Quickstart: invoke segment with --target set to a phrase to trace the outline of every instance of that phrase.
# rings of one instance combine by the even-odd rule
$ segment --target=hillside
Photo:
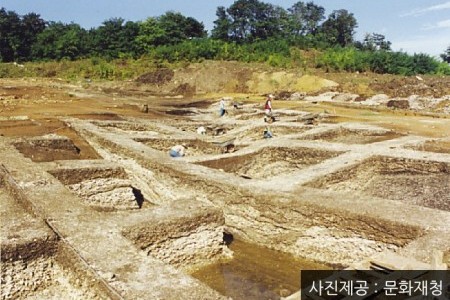
[[[162,68],[143,74],[126,85],[127,89],[132,88],[145,91],[152,94],[189,97],[198,96],[207,97],[212,95],[241,94],[248,96],[254,95],[259,96],[272,93],[280,100],[301,100],[308,99],[316,101],[327,100],[339,102],[359,102],[370,105],[385,104],[390,100],[409,100],[409,107],[428,111],[449,113],[450,109],[450,76],[407,76],[367,73],[327,73],[320,70],[312,69],[307,70],[270,68],[260,64],[249,64],[234,62],[205,61],[201,63],[190,64],[189,66],[172,70]]]
[[[423,96],[439,97],[450,94],[450,76],[404,76],[368,73],[326,73],[320,70],[310,69],[306,70],[270,68],[260,64],[249,64],[237,62],[211,61],[206,61],[201,63],[194,63],[187,66],[169,71],[165,67],[145,74],[134,81],[139,84],[146,85],[152,90],[158,93],[169,93],[183,92],[183,85],[188,92],[196,92],[193,94],[216,93],[243,93],[256,94],[273,93],[285,91],[292,92],[304,92],[310,94],[326,91],[335,91],[359,94],[363,97],[371,96],[383,93],[393,97],[406,97],[413,94]]]

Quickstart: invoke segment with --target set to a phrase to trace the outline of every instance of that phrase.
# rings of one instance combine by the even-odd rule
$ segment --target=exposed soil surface
[[[322,133],[304,137],[302,139],[324,140],[332,142],[344,143],[351,144],[368,144],[387,140],[399,137],[403,135],[391,131],[389,132],[376,132],[368,130],[356,130],[340,127],[340,128]]]
[[[77,144],[75,144],[73,140],[66,137],[62,137],[57,135],[47,135],[41,138],[34,138],[15,143],[15,147],[26,157],[30,158],[36,162],[47,162],[57,160],[91,159],[95,159],[100,158],[96,151],[74,131],[69,128],[64,128],[67,135],[74,137]]]
[[[257,178],[259,179],[271,177],[281,174],[287,174],[303,168],[307,166],[319,163],[324,160],[337,155],[338,153],[316,150],[318,149],[298,148],[265,148],[255,153],[233,157],[229,157],[216,160],[201,162],[198,164],[213,168],[220,169],[226,172],[234,173],[245,178]]]
[[[63,169],[51,171],[50,173],[64,183],[68,188],[82,199],[84,203],[96,208],[111,211],[125,209],[136,209],[142,207],[145,200],[141,192],[135,188],[125,171],[121,168],[82,168],[78,169]]]
[[[156,71],[147,73],[140,76],[136,79],[137,82],[147,84],[156,84],[158,85],[163,84],[169,81],[173,78],[174,74],[173,70],[165,68],[160,68],[162,69],[157,69]]]
[[[308,130],[310,128],[306,127],[292,126],[293,127],[287,126],[273,126],[267,125],[269,126],[259,126],[240,132],[236,134],[238,142],[242,143],[246,143],[257,140],[261,140],[264,135],[264,131],[267,129],[272,133],[273,137],[281,137],[287,135],[293,135],[302,133]]]
[[[235,253],[233,259],[227,262],[217,263],[191,273],[194,277],[206,282],[209,286],[234,299],[276,299],[282,296],[287,296],[292,294],[300,288],[299,274],[300,270],[311,270],[329,269],[328,266],[318,264],[296,258],[292,256],[262,247],[256,247],[241,241],[232,241],[230,248]],[[277,266],[274,271],[273,265]]]
[[[308,185],[316,187],[325,188],[340,191],[360,191],[378,197],[402,201],[407,203],[449,211],[450,211],[450,169],[450,165],[445,163],[429,163],[422,161],[409,160],[378,157],[379,158],[370,159],[353,168],[338,172],[325,177]]]
[[[174,70],[160,69],[128,82],[69,82],[59,79],[0,79],[0,190],[2,229],[1,233],[2,299],[44,299],[48,298],[99,299],[226,299],[223,295],[242,299],[287,296],[297,291],[300,268],[370,266],[377,254],[405,255],[395,268],[428,267],[432,259],[442,254],[444,265],[450,256],[450,168],[448,99],[450,82],[448,77],[404,77],[369,74],[304,74],[298,70],[275,70],[255,64],[228,62],[203,62]],[[361,105],[365,98],[381,93],[402,98],[404,108]],[[274,124],[263,123],[264,98],[271,93],[290,100],[275,100],[273,106],[279,117]],[[172,159],[168,153],[172,146],[185,143],[188,153],[184,159]],[[229,114],[218,117],[218,101],[225,97]],[[235,153],[223,153],[223,143],[236,143]],[[327,116],[305,125],[302,118],[309,115]],[[263,131],[267,127],[272,131],[274,138],[264,140]],[[205,135],[197,134],[198,127],[206,127]],[[297,91],[297,101],[287,96]],[[210,286],[191,277],[191,272]],[[229,246],[226,237],[236,238]]]
[[[450,141],[445,141],[434,140],[430,141],[427,141],[419,145],[411,146],[406,147],[408,148],[415,149],[415,150],[432,152],[450,154]]]
[[[217,154],[222,153],[222,149],[210,143],[199,140],[176,139],[139,139],[138,141],[142,142],[154,149],[168,153],[171,148],[176,145],[184,145],[186,149],[185,156],[195,156],[205,154]]]

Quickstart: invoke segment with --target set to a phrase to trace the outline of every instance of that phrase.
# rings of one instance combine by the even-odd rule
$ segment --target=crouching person
[[[185,156],[186,152],[186,148],[187,148],[186,144],[181,144],[183,145],[176,145],[171,148],[169,152],[169,155],[172,157],[181,157]]]

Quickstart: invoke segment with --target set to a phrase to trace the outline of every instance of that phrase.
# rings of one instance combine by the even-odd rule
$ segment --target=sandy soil
[[[194,255],[209,240],[221,242],[224,228],[250,242],[300,256],[305,255],[318,261],[347,265],[388,249],[395,250],[431,232],[448,232],[448,224],[439,221],[449,219],[448,188],[441,185],[449,179],[448,140],[450,136],[450,117],[445,115],[427,115],[421,112],[344,105],[328,102],[274,101],[274,109],[296,112],[300,115],[283,114],[280,122],[271,124],[275,137],[267,140],[262,139],[261,130],[265,124],[261,117],[265,91],[270,92],[275,82],[290,80],[299,85],[309,85],[317,81],[314,77],[307,82],[295,82],[294,76],[285,72],[255,74],[234,64],[232,70],[206,64],[205,69],[228,75],[214,81],[207,72],[194,76],[181,87],[172,82],[166,85],[167,77],[175,79],[187,76],[189,72],[157,74],[141,78],[141,82],[86,82],[74,84],[54,79],[0,79],[0,139],[5,141],[0,149],[4,158],[0,162],[13,170],[12,174],[26,195],[67,238],[98,268],[107,272],[98,274],[109,280],[112,270],[118,275],[111,284],[119,291],[141,296],[151,292],[154,298],[174,293],[179,296],[187,291],[208,291],[205,287],[141,252],[143,248],[170,261],[164,248],[151,249],[152,230],[160,230],[175,252],[195,246],[187,255]],[[81,173],[64,185],[48,172],[65,164],[58,160],[65,157],[90,166],[102,157],[105,164],[116,163],[125,168],[128,175],[111,181],[101,177],[89,178]],[[158,208],[115,211],[94,211],[78,198],[100,194],[100,200],[106,199],[103,193],[113,191],[108,197],[116,199],[115,188],[120,198],[127,194],[134,206],[134,185]],[[236,152],[223,154],[209,139],[218,138],[213,134],[199,138],[194,129],[200,124],[214,124],[227,129],[219,136],[226,138],[236,133],[243,144]],[[241,118],[231,113],[223,118],[217,118],[217,96],[230,96],[257,111]],[[196,212],[202,217],[216,215],[218,222],[207,230],[215,239],[183,239],[193,227],[201,237],[203,231],[187,221]],[[69,138],[73,143],[43,148],[30,142],[50,133]],[[172,160],[166,153],[174,142],[187,142],[190,156]],[[306,113],[323,113],[330,117],[308,127],[297,121],[297,117]],[[432,94],[439,95],[448,91],[446,86],[426,78],[424,84],[436,87]],[[137,248],[121,232],[133,222]],[[339,79],[324,75],[317,89],[335,88],[330,81]],[[383,81],[356,83],[382,93]],[[375,134],[370,130],[353,131],[349,126],[376,127],[388,133]],[[61,293],[58,286],[38,295],[38,299]],[[24,158],[7,145],[11,141],[24,144],[16,148],[29,158]],[[250,94],[242,79],[252,83],[259,94]],[[448,256],[450,243],[442,233],[442,248]],[[172,287],[177,280],[189,283],[177,290]],[[165,231],[169,226],[173,229],[181,244]],[[140,134],[157,132],[164,135],[142,138]],[[381,155],[390,157],[388,161],[368,158]],[[97,247],[108,248],[108,255],[95,251]],[[182,216],[167,226],[176,212]],[[165,201],[174,204],[173,208],[161,206]],[[166,97],[179,92],[187,97]],[[148,113],[140,110],[144,104],[149,105]],[[180,225],[186,226],[186,231],[178,232]],[[147,283],[157,287],[146,291]],[[395,84],[413,83],[405,79]],[[205,207],[214,207],[213,215]],[[436,142],[423,142],[432,137]],[[161,272],[164,280],[156,280]],[[397,211],[405,211],[400,218]],[[291,130],[297,136],[290,138]]]

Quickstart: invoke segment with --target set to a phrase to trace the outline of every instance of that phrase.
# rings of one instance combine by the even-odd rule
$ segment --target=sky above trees
[[[438,0],[398,0],[394,1],[388,0],[369,1],[353,0],[317,0],[313,2],[325,8],[325,16],[331,14],[333,10],[345,9],[352,13],[358,21],[355,38],[362,40],[365,34],[374,32],[383,34],[392,42],[392,50],[402,50],[409,53],[422,52],[437,56],[445,50],[450,44],[450,1]],[[116,17],[132,21],[141,21],[153,16],[159,16],[170,10],[181,12],[184,16],[190,16],[202,22],[208,31],[212,30],[216,16],[216,9],[220,6],[228,7],[235,1],[231,0],[197,0],[193,1],[175,0],[156,1],[138,0],[129,1],[107,0],[88,1],[84,0],[32,0],[1,0],[0,5],[21,15],[34,12],[40,15],[44,20],[60,21],[67,23],[74,22],[87,29],[100,26],[105,20]],[[287,9],[297,1],[279,0],[265,1]]]

